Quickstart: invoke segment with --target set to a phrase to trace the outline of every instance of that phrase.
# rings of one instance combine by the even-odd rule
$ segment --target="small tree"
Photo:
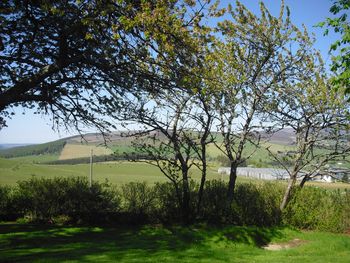
[[[206,97],[200,92],[194,94],[184,93],[180,94],[179,92],[174,93],[169,91],[162,94],[151,100],[147,98],[139,98],[133,100],[132,107],[127,109],[122,119],[131,121],[139,125],[138,131],[132,131],[127,135],[136,137],[133,143],[135,151],[132,156],[142,155],[143,160],[136,160],[146,162],[159,168],[162,173],[170,180],[176,191],[177,199],[180,204],[183,222],[188,223],[194,218],[190,217],[196,214],[191,211],[191,206],[194,202],[191,192],[190,186],[191,174],[192,168],[197,167],[201,172],[201,179],[196,207],[197,212],[200,208],[207,174],[207,146],[212,140],[212,135],[210,134],[213,118],[209,107],[206,103]]]
[[[288,162],[292,166],[287,165],[280,155],[274,153],[267,147],[271,155],[288,173],[290,178],[280,208],[284,209],[288,203],[298,178],[300,181],[300,187],[304,186],[305,182],[318,175],[324,169],[325,165],[332,161],[341,160],[349,152],[350,148],[348,141],[349,122],[347,116],[347,104],[342,95],[338,93],[339,90],[330,85],[326,77],[324,76],[322,62],[315,60],[309,60],[308,70],[304,70],[299,77],[299,81],[292,83],[284,83],[284,87],[271,96],[265,108],[272,121],[274,121],[277,127],[289,128],[293,129],[296,137],[295,150],[292,154],[287,156]]]
[[[222,137],[221,141],[216,143],[219,149],[229,158],[231,168],[228,189],[228,198],[231,203],[233,198],[237,175],[237,168],[256,151],[246,152],[246,145],[251,144],[256,148],[259,143],[259,136],[258,131],[269,128],[269,123],[261,113],[267,98],[276,90],[281,89],[286,81],[292,81],[295,77],[297,72],[303,71],[311,43],[307,33],[301,31],[291,24],[289,16],[289,8],[285,14],[283,1],[279,17],[273,17],[262,2],[260,5],[261,13],[260,17],[253,14],[237,1],[236,9],[228,8],[231,19],[220,23],[217,30],[222,36],[209,51],[208,60],[211,76],[207,81],[213,93],[213,100],[216,110],[216,124]]]

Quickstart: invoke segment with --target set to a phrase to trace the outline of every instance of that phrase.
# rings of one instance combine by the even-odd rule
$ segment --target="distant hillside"
[[[107,156],[115,152],[118,156],[131,151],[132,142],[135,138],[127,136],[124,132],[113,132],[104,138],[101,134],[93,133],[86,134],[82,136],[78,135],[65,138],[55,141],[42,144],[30,145],[4,149],[0,149],[0,157],[5,158],[13,158],[30,156],[53,155],[51,154],[57,155],[57,160],[69,160],[89,157],[92,149],[94,156]],[[289,147],[295,144],[295,135],[292,129],[283,129],[272,135],[264,133],[260,133],[263,141],[277,145]],[[155,132],[159,139],[163,137],[159,132]],[[215,152],[214,157],[220,154]],[[220,136],[218,133],[218,138],[220,141]],[[105,147],[107,143],[108,147]]]
[[[262,139],[266,140],[271,143],[285,145],[291,145],[295,144],[296,138],[294,130],[290,128],[286,128],[272,134],[272,135],[265,133],[260,133]]]
[[[36,155],[53,154],[59,154],[62,150],[66,143],[66,139],[63,139],[52,142],[50,142],[42,144],[30,145],[17,147],[6,149],[1,149],[0,152],[0,157],[5,158],[12,158],[26,156]]]
[[[5,144],[0,144],[0,150],[13,148],[18,147],[32,145],[33,145],[35,144],[25,143],[20,144],[16,143],[18,144],[11,143],[7,143]]]

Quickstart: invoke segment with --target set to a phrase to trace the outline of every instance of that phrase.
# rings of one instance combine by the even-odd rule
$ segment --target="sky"
[[[37,115],[31,110],[20,108],[16,108],[14,117],[6,122],[8,126],[0,130],[0,144],[11,143],[42,143],[55,140],[76,134],[73,132],[67,132],[64,130],[53,130],[51,125],[50,116]],[[315,33],[316,40],[315,44],[315,48],[320,50],[324,60],[328,65],[331,61],[328,52],[330,45],[336,40],[338,36],[331,33],[327,36],[323,36],[323,29],[315,27],[313,26],[331,16],[329,9],[332,3],[330,0],[285,0],[285,5],[289,6],[291,13],[291,21],[300,28],[303,23],[310,33]],[[265,0],[264,2],[266,6],[274,16],[278,16],[281,4],[281,0]],[[244,5],[255,14],[259,14],[259,0],[240,0]],[[234,6],[235,1],[225,1],[221,0],[221,6],[226,6],[229,2]]]

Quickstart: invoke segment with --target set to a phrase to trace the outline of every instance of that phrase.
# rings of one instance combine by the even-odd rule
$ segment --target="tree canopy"
[[[350,8],[350,0],[334,0],[329,12],[336,16],[332,18],[328,18],[323,22],[319,23],[319,26],[326,26],[325,35],[329,34],[329,29],[333,29],[335,33],[341,34],[341,37],[330,46],[330,51],[338,51],[338,54],[333,57],[333,63],[331,69],[336,74],[333,80],[334,84],[345,87],[345,93],[350,94],[350,32],[350,24],[348,16],[348,11]]]
[[[163,87],[163,83],[168,83],[174,67],[179,67],[190,60],[187,50],[191,51],[192,46],[189,40],[190,33],[200,20],[200,14],[204,6],[193,1],[116,1],[112,0],[100,1],[63,1],[59,0],[15,1],[9,0],[0,2],[0,116],[1,126],[6,125],[6,121],[13,113],[13,107],[21,105],[26,108],[33,108],[39,113],[50,113],[56,125],[64,124],[68,129],[71,125],[79,130],[82,125],[93,125],[102,131],[109,124],[107,119],[101,115],[105,105],[112,101],[114,105],[118,105],[118,100],[131,90],[141,89],[155,92]],[[161,67],[163,74],[156,74]],[[171,60],[177,63],[167,63]]]

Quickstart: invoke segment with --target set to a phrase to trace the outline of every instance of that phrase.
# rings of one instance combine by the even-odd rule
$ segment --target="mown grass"
[[[350,262],[350,236],[316,232],[302,232],[285,228],[228,227],[210,227],[206,226],[176,227],[147,226],[141,227],[70,227],[4,224],[0,226],[0,257],[3,262],[314,262]],[[308,241],[298,247],[277,251],[266,251],[261,247],[271,242],[284,242],[296,238]]]

